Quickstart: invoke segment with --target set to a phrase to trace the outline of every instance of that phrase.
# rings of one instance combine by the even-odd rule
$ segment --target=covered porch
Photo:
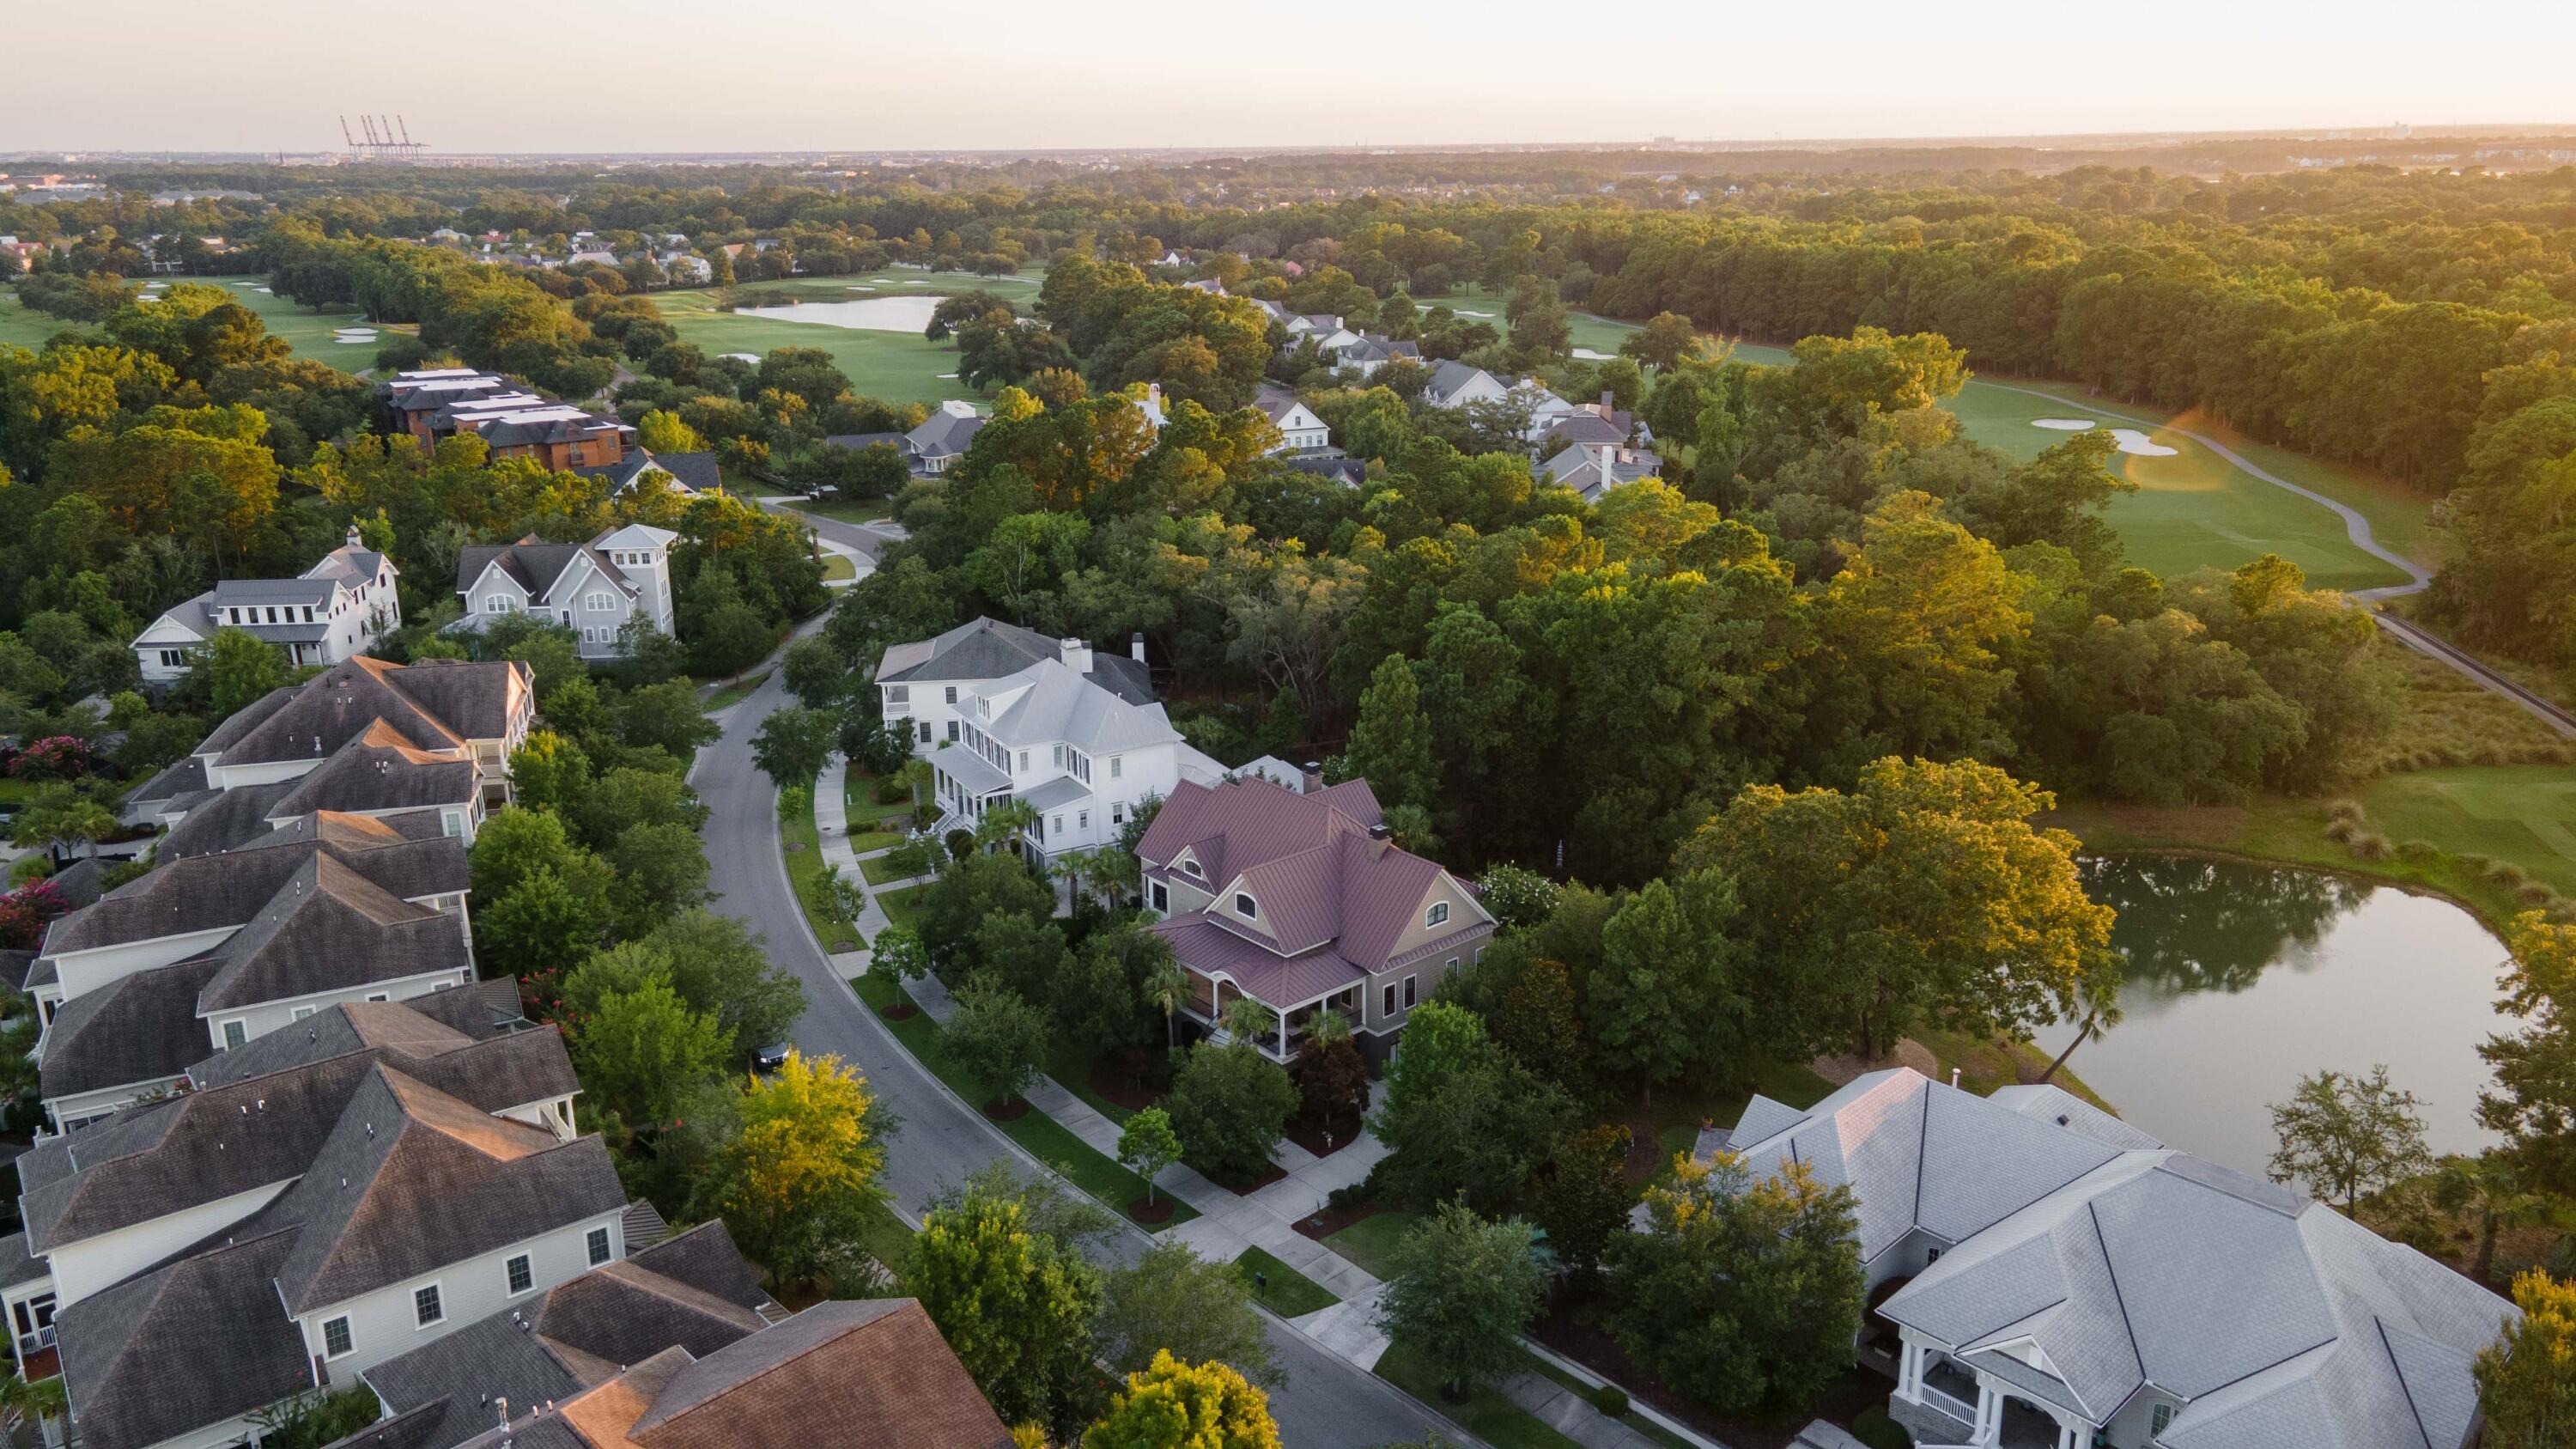
[[[1897,1386],[1890,1399],[1890,1414],[1926,1449],[2087,1449],[2098,1442],[2096,1427],[2060,1409],[2035,1402],[1999,1379],[1956,1362],[1938,1346],[1908,1334],[1901,1341]]]
[[[1360,1004],[1357,982],[1283,1007],[1251,993],[1226,973],[1207,974],[1184,965],[1191,992],[1181,1012],[1207,1029],[1209,1040],[1222,1046],[1234,1039],[1226,1020],[1238,1002],[1251,1001],[1270,1015],[1271,1027],[1250,1040],[1250,1045],[1283,1065],[1293,1060],[1309,1036],[1316,1017],[1327,1010],[1338,1014],[1345,1023],[1357,1027]]]

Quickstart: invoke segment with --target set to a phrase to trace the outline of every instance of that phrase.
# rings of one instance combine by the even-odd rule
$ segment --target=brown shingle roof
[[[625,1435],[643,1449],[733,1449],[740,1445],[901,1444],[911,1449],[1006,1449],[1013,1441],[916,1299],[829,1301],[673,1372]]]

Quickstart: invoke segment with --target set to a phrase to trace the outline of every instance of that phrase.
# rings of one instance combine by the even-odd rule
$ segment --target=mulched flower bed
[[[1132,1220],[1145,1225],[1158,1225],[1166,1222],[1172,1217],[1174,1210],[1173,1199],[1167,1196],[1158,1196],[1156,1200],[1150,1203],[1144,1199],[1133,1200],[1127,1207],[1126,1211]]]
[[[1325,1133],[1299,1119],[1292,1119],[1284,1133],[1287,1139],[1317,1157],[1327,1156],[1347,1146],[1362,1133],[1362,1123],[1357,1119],[1335,1124],[1328,1143]]]
[[[919,1014],[919,1008],[908,1000],[900,1000],[893,1004],[879,1009],[879,1014],[886,1020],[896,1022],[908,1021]]]
[[[1820,1418],[1846,1426],[1864,1409],[1884,1407],[1893,1383],[1888,1378],[1856,1365],[1827,1388],[1817,1401],[1798,1410],[1775,1416],[1728,1417],[1684,1400],[1632,1361],[1608,1330],[1595,1320],[1604,1301],[1597,1291],[1582,1292],[1570,1283],[1560,1283],[1553,1291],[1544,1313],[1531,1325],[1530,1336],[1559,1353],[1582,1364],[1690,1428],[1738,1449],[1789,1449],[1806,1423]]]
[[[1092,1063],[1089,1078],[1089,1085],[1093,1093],[1119,1107],[1132,1112],[1156,1105],[1161,1095],[1150,1088],[1139,1085],[1138,1080],[1120,1069],[1107,1053]]]
[[[998,1100],[984,1104],[981,1110],[988,1119],[997,1122],[1015,1122],[1027,1116],[1031,1109],[1030,1103],[1024,1098],[1005,1103]]]
[[[1294,1223],[1293,1228],[1302,1235],[1319,1241],[1383,1210],[1379,1204],[1366,1203],[1340,1208],[1325,1208]]]

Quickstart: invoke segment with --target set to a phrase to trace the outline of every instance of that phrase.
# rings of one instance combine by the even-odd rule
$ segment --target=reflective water
[[[750,316],[859,329],[919,333],[923,332],[942,298],[934,295],[914,295],[807,303],[789,306],[739,308],[735,315]]]
[[[2299,1078],[2324,1068],[2362,1072],[2385,1062],[2393,1084],[2417,1094],[2435,1152],[2474,1150],[2492,1140],[2474,1122],[2475,1096],[2492,1078],[2475,1048],[2512,1019],[2497,1014],[2497,977],[2508,953],[2472,914],[2446,901],[2312,871],[2172,857],[2119,857],[2086,862],[2088,891],[2120,912],[2114,940],[2130,959],[2119,1026],[2077,1049],[2067,1065],[2125,1117],[2173,1146],[2248,1172],[2262,1173],[2275,1145],[2268,1106],[2287,1097]],[[2053,1056],[2073,1035],[2072,1026],[2060,1024],[2035,1038]]]

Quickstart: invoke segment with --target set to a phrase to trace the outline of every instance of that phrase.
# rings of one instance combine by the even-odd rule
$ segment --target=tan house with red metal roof
[[[1182,1013],[1214,1031],[1236,999],[1249,997],[1271,1009],[1277,1029],[1256,1045],[1281,1061],[1293,1056],[1315,1014],[1330,1009],[1352,1026],[1357,1044],[1374,1064],[1389,1056],[1411,1010],[1443,976],[1478,960],[1496,925],[1466,884],[1436,863],[1394,846],[1368,784],[1357,780],[1300,794],[1257,775],[1208,787],[1184,781],[1165,801],[1138,845],[1147,904],[1189,979],[1191,993]]]

